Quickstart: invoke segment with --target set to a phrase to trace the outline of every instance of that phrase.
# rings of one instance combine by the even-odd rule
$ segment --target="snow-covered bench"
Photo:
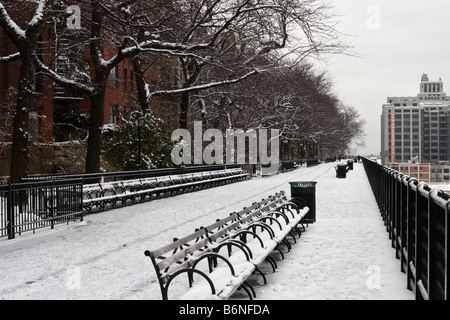
[[[251,300],[256,294],[247,279],[258,273],[266,283],[265,275],[260,270],[259,265],[268,260],[274,271],[277,267],[276,261],[271,255],[277,251],[284,257],[282,246],[290,251],[291,245],[290,238],[296,243],[295,236],[300,237],[302,220],[308,211],[308,207],[299,207],[285,197],[284,192],[280,192],[251,206],[217,221],[209,226],[199,228],[192,234],[180,239],[176,239],[171,243],[153,251],[146,250],[145,255],[151,258],[160,286],[163,299],[184,299],[193,300],[216,299],[224,300],[230,298],[236,290],[241,289],[246,291]],[[187,275],[188,281],[179,275]],[[189,284],[185,288],[182,284]]]
[[[227,169],[221,170],[189,174],[147,178],[93,184],[83,186],[83,192],[84,196],[83,203],[83,208],[89,212],[95,208],[103,210],[108,206],[115,207],[120,204],[123,205],[151,200],[199,190],[226,184],[245,180],[249,177],[248,173],[240,169]]]

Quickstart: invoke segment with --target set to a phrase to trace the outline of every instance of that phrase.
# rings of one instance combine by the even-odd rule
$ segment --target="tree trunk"
[[[96,173],[100,172],[101,149],[102,143],[102,129],[104,122],[104,106],[106,86],[105,84],[99,86],[97,93],[91,97],[91,106],[90,117],[89,134],[87,148],[86,160],[85,173]],[[106,83],[106,81],[102,81],[99,83]]]
[[[181,97],[180,106],[180,117],[179,122],[180,128],[184,129],[188,129],[187,127],[188,119],[188,115],[190,104],[190,92],[184,92]]]
[[[104,105],[107,82],[110,69],[105,68],[102,64],[103,62],[100,54],[102,46],[100,39],[101,39],[101,32],[103,25],[104,12],[101,3],[98,1],[91,1],[92,7],[92,13],[91,36],[90,53],[92,60],[92,67],[95,73],[94,79],[91,79],[95,87],[95,91],[90,97],[91,106],[90,107],[90,113],[89,134],[87,144],[87,149],[85,169],[85,173],[98,173],[100,170],[101,148],[102,142],[102,129],[104,122]]]
[[[29,113],[31,110],[32,104],[31,106],[33,87],[32,82],[34,76],[32,72],[33,68],[33,61],[31,53],[21,51],[21,62],[19,78],[17,102],[13,123],[13,135],[11,161],[10,172],[10,176],[11,182],[20,182],[21,178],[28,176],[29,166],[29,144],[30,136],[28,131],[29,129]]]

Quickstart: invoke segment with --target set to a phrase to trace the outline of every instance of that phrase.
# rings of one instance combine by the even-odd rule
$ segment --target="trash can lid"
[[[288,182],[294,187],[311,187],[316,185],[317,183],[317,181],[294,181],[292,182]]]

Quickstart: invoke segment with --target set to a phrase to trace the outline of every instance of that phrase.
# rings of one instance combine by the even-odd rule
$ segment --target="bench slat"
[[[205,230],[201,229],[194,233],[182,238],[175,241],[158,249],[151,252],[154,257],[157,258],[169,252],[171,252],[178,248],[199,238],[206,235]]]

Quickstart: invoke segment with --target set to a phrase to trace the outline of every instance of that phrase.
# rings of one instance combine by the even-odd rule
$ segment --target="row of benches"
[[[125,205],[131,203],[136,203],[200,190],[208,188],[245,180],[249,178],[248,173],[238,168],[236,169],[228,169],[196,173],[158,177],[117,181],[87,185],[83,186],[83,208],[89,212],[95,209],[103,210],[108,207],[116,208],[119,205]]]
[[[290,251],[292,245],[305,229],[303,219],[310,209],[295,199],[289,200],[282,191],[238,212],[233,213],[209,226],[200,228],[191,234],[153,251],[146,250],[144,254],[150,258],[155,269],[160,286],[163,300],[174,299],[202,300],[207,299],[217,299],[224,300],[230,298],[236,290],[243,289],[252,300],[255,295],[255,291],[248,280],[250,276],[257,274],[267,283],[264,273],[260,271],[260,266],[265,260],[269,263],[275,273],[277,267],[276,260],[270,255],[275,251],[284,258],[283,249]],[[179,275],[187,275],[188,281]]]

